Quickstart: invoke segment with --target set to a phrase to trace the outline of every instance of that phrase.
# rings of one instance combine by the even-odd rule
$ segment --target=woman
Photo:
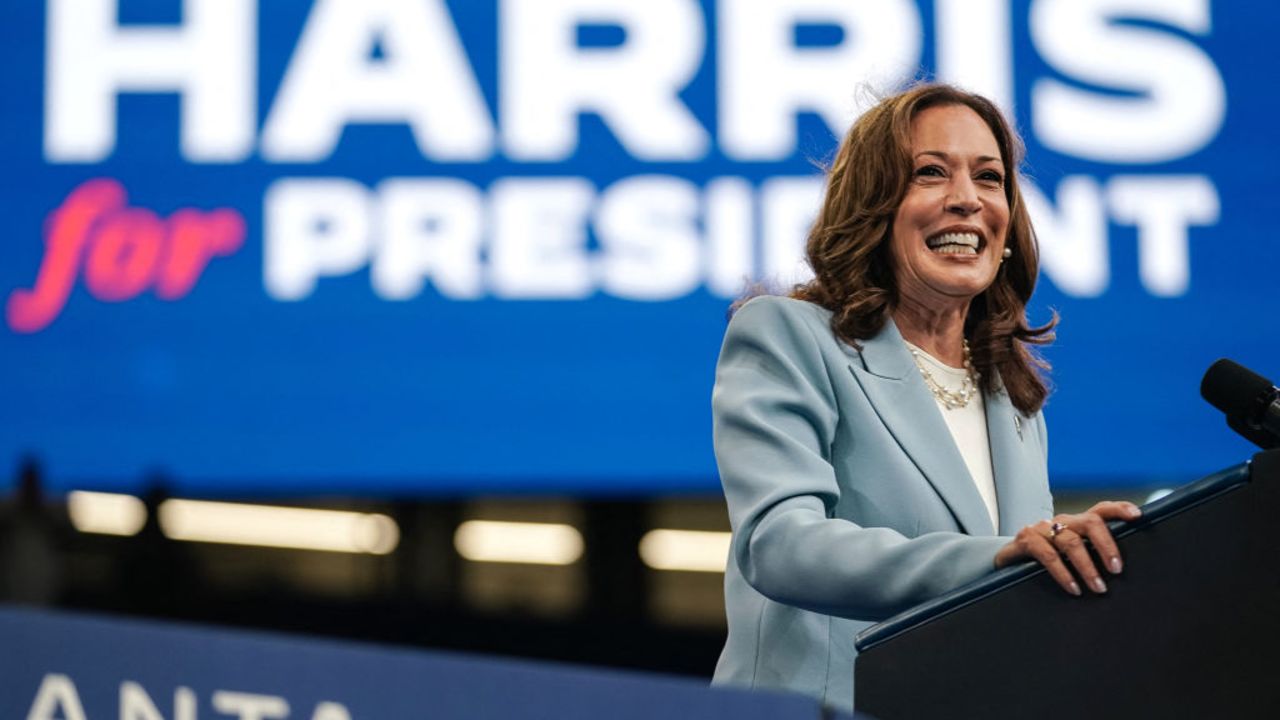
[[[1046,472],[1047,439],[1041,409],[1048,391],[1028,345],[1049,342],[1053,324],[1031,329],[1024,316],[1038,270],[1037,246],[1017,181],[1022,145],[997,109],[986,99],[943,85],[922,85],[880,102],[853,125],[838,151],[806,253],[816,277],[789,297],[756,297],[736,312],[725,337],[714,390],[715,449],[735,534],[725,579],[729,636],[715,674],[715,683],[802,691],[849,710],[852,706],[853,637],[863,628],[1009,564],[1035,558],[1068,593],[1106,592],[1104,573],[1120,573],[1122,560],[1104,521],[1136,518],[1140,511],[1130,503],[1102,502],[1084,514],[1054,516]],[[1101,561],[1097,565],[1081,539],[1090,539]]]

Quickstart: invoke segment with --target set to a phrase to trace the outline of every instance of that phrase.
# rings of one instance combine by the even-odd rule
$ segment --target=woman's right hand
[[[1095,593],[1106,593],[1107,586],[1084,540],[1088,538],[1097,557],[1110,574],[1119,574],[1124,566],[1117,546],[1106,524],[1108,520],[1134,520],[1141,516],[1141,510],[1133,503],[1118,501],[1103,501],[1083,513],[1058,515],[1053,518],[1022,528],[1011,542],[999,550],[995,559],[997,569],[1028,559],[1039,561],[1064,590],[1077,596],[1082,594],[1076,575]]]

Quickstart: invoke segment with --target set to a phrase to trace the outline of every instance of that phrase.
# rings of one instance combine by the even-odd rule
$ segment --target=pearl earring
[[[1007,259],[1011,257],[1013,253],[1012,249],[1008,247],[1005,247],[1001,256],[1005,259]]]

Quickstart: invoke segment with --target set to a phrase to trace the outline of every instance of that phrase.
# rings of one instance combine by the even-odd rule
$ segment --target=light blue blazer
[[[1023,417],[1002,391],[984,396],[1001,527],[997,532],[944,420],[893,322],[857,350],[835,338],[829,324],[831,313],[812,303],[768,295],[746,303],[731,320],[718,362],[713,402],[715,451],[734,535],[725,580],[728,637],[712,683],[800,691],[846,711],[853,707],[854,637],[862,628],[993,572],[995,553],[1022,527],[1053,515],[1046,470],[1047,442],[1043,416]]]

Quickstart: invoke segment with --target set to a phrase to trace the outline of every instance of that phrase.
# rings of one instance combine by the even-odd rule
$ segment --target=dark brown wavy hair
[[[880,332],[899,301],[889,244],[895,214],[906,193],[912,176],[911,121],[924,109],[957,104],[971,109],[987,123],[1001,150],[1010,215],[1007,242],[1013,253],[1001,266],[992,285],[971,302],[964,329],[983,391],[996,392],[1000,379],[1014,406],[1028,416],[1041,409],[1049,391],[1044,375],[1050,367],[1032,349],[1051,342],[1058,315],[1041,328],[1028,326],[1025,309],[1036,284],[1039,262],[1038,245],[1018,182],[1018,171],[1025,153],[1021,140],[992,101],[946,84],[921,84],[879,102],[856,121],[843,140],[830,167],[824,201],[807,241],[807,257],[816,277],[793,290],[792,297],[809,301],[833,311],[831,326],[836,336],[855,346]]]

